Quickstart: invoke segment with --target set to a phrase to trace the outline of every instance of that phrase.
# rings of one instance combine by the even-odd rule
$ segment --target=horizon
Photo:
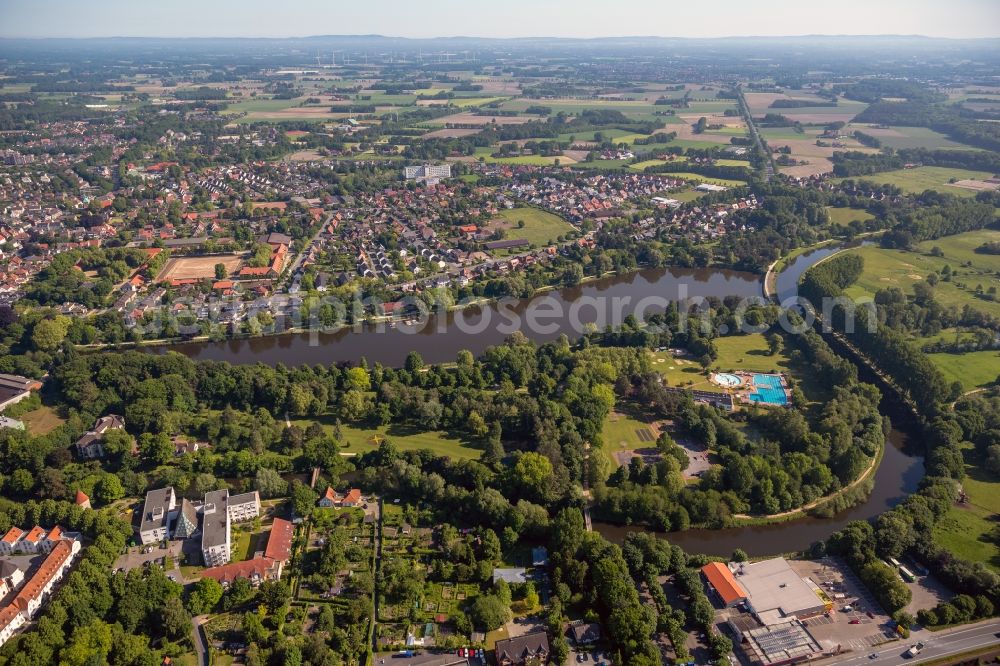
[[[9,0],[0,6],[0,39],[295,39],[325,36],[375,36],[399,39],[628,39],[633,38],[700,39],[808,37],[925,37],[935,39],[1000,39],[1000,4],[984,0],[958,0],[945,4],[933,0],[868,2],[861,0],[840,0],[837,17],[831,18],[826,8],[804,6],[793,0],[767,0],[749,7],[736,0],[719,0],[709,13],[696,6],[640,0],[621,0],[613,10],[594,0],[547,0],[538,4],[527,0],[508,0],[502,11],[486,14],[463,0],[432,0],[419,4],[396,0],[371,0],[363,6],[338,7],[318,0],[297,0],[292,11],[275,12],[269,0],[219,0],[204,6],[191,0],[180,0],[168,6],[112,0],[79,3],[72,0]],[[633,30],[640,23],[646,35]],[[837,29],[822,30],[832,23]]]

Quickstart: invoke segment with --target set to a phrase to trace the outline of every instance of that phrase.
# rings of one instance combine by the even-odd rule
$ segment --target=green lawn
[[[1000,572],[1000,546],[996,539],[998,514],[1000,514],[1000,480],[979,467],[976,453],[970,446],[962,450],[966,460],[967,477],[962,481],[962,487],[969,496],[968,504],[953,506],[948,513],[934,528],[934,540],[959,557],[984,563]]]
[[[510,157],[493,157],[494,148],[486,147],[481,147],[476,149],[474,154],[477,159],[481,159],[487,163],[510,164],[536,166],[541,166],[552,165],[558,162],[562,164],[569,164],[573,161],[567,157],[555,156],[529,155]]]
[[[908,193],[920,193],[929,189],[953,194],[966,197],[973,197],[978,193],[974,190],[955,186],[949,184],[949,179],[984,179],[989,178],[993,175],[989,172],[952,168],[924,166],[911,169],[903,169],[874,174],[858,178],[882,184],[891,184]],[[844,179],[834,179],[838,182]]]
[[[410,427],[397,424],[382,426],[367,426],[342,424],[340,428],[343,438],[343,451],[352,454],[360,454],[375,450],[378,446],[377,442],[387,438],[397,449],[402,451],[428,449],[436,454],[458,459],[478,459],[481,455],[481,451],[472,447],[458,438],[441,431],[422,432]],[[305,429],[313,422],[318,422],[330,433],[335,427],[335,419],[329,415],[317,418],[295,419],[291,423]]]
[[[240,101],[231,102],[228,107],[223,113],[223,115],[244,112],[250,113],[259,112],[275,112],[296,106],[305,98],[290,99],[292,100],[282,99],[251,98]]]
[[[37,436],[47,434],[65,422],[52,407],[47,406],[43,406],[25,413],[17,418],[24,422],[26,430],[33,436]]]
[[[1000,375],[1000,350],[969,352],[960,354],[940,353],[927,354],[929,358],[938,368],[949,382],[959,381],[965,391],[993,384]]]
[[[541,246],[555,243],[558,237],[576,230],[571,224],[560,217],[551,213],[534,208],[526,207],[502,210],[499,215],[510,225],[506,232],[506,239],[526,239],[534,246]],[[524,222],[524,228],[517,228],[520,221]]]
[[[842,226],[848,226],[851,221],[858,220],[862,222],[873,219],[873,215],[862,209],[849,208],[843,207],[827,207],[827,211],[829,215],[831,224]]]
[[[943,305],[963,308],[966,304],[985,313],[1000,317],[1000,302],[987,300],[975,294],[976,288],[981,284],[984,291],[993,286],[1000,288],[1000,279],[996,276],[1000,268],[1000,256],[974,253],[973,249],[985,242],[1000,241],[1000,231],[981,230],[921,243],[918,252],[882,248],[870,246],[849,250],[864,257],[865,268],[861,278],[846,291],[852,297],[873,296],[877,290],[895,286],[908,295],[913,294],[913,284],[924,280],[933,272],[940,273],[947,264],[954,273],[950,282],[939,281],[934,290],[936,299]],[[931,247],[938,247],[943,253],[942,257],[930,256]]]
[[[769,355],[766,340],[762,333],[721,337],[714,340],[718,353],[718,360],[712,365],[723,371],[743,370],[762,373],[781,372],[789,372],[789,359],[781,349],[773,356]],[[722,392],[719,387],[711,383],[699,364],[694,359],[675,357],[668,352],[652,352],[653,368],[665,377],[670,386],[685,386],[689,388]]]

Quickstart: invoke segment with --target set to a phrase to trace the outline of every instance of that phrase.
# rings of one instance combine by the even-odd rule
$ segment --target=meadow
[[[997,520],[1000,513],[1000,480],[990,474],[979,465],[978,454],[968,445],[963,449],[967,475],[962,481],[962,487],[969,497],[968,504],[952,506],[946,516],[934,527],[934,541],[961,558],[983,563],[995,570],[1000,572],[1000,545],[997,541]]]
[[[440,456],[445,455],[455,459],[478,459],[482,452],[457,437],[441,431],[421,431],[398,424],[371,426],[364,424],[340,424],[343,445],[341,452],[352,455],[360,455],[377,449],[382,440],[389,440],[398,450],[407,451],[428,449]],[[304,429],[314,422],[318,423],[328,432],[333,432],[336,427],[336,419],[331,415],[300,419],[292,419],[292,424]]]
[[[847,226],[853,221],[857,220],[863,222],[874,218],[874,216],[862,209],[839,207],[827,207],[827,211],[830,219],[830,223],[839,226]]]
[[[554,244],[557,238],[576,230],[571,224],[559,216],[539,209],[527,207],[501,210],[500,216],[508,227],[505,238],[514,239],[527,239],[533,247]],[[520,221],[524,222],[524,228],[517,228]]]

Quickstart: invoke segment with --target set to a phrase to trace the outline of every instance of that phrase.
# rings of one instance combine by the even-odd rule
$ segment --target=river
[[[526,336],[541,343],[563,334],[579,333],[577,321],[615,325],[642,305],[643,299],[669,299],[736,296],[746,298],[760,297],[764,291],[759,277],[748,273],[709,269],[647,269],[630,274],[607,277],[577,287],[558,289],[509,305],[489,304],[432,316],[420,332],[399,328],[364,326],[361,330],[345,329],[332,333],[301,333],[217,342],[186,343],[150,349],[156,351],[174,350],[199,360],[295,365],[356,362],[361,358],[391,366],[401,366],[410,351],[417,351],[429,363],[452,361],[459,350],[466,349],[478,355],[491,345],[500,344],[509,333],[498,330],[497,323],[519,318],[525,325],[530,311],[557,313],[544,319],[548,327],[519,326]],[[689,552],[725,555],[740,547],[754,557],[803,550],[854,520],[869,519],[890,508],[915,491],[923,474],[923,460],[906,451],[906,434],[895,428],[890,434],[883,459],[875,477],[874,489],[868,500],[829,519],[803,518],[776,524],[713,530],[697,529],[663,535]],[[827,246],[801,254],[776,278],[776,292],[780,302],[796,296],[799,277],[812,265],[839,250],[842,246]],[[595,523],[594,528],[613,541],[621,541],[627,532],[644,528]],[[905,423],[906,413],[885,396],[882,409],[897,423]],[[573,306],[586,302],[597,304],[574,313]],[[859,368],[860,377],[865,378],[865,369]]]

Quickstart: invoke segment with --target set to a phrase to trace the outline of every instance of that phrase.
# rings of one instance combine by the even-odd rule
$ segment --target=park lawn
[[[862,178],[879,184],[888,184],[893,185],[908,193],[919,194],[926,190],[935,190],[939,192],[953,194],[964,197],[973,197],[977,194],[976,190],[959,187],[949,184],[949,180],[953,178],[958,180],[969,179],[983,180],[993,177],[990,172],[954,168],[922,166],[911,169],[902,169],[867,175]],[[844,179],[834,179],[838,183]]]
[[[715,339],[715,345],[718,351],[718,359],[713,365],[725,371],[740,370],[763,373],[782,372],[790,372],[790,361],[781,349],[773,355],[769,355],[767,342],[763,334],[755,334],[726,336]]]
[[[25,423],[26,430],[33,436],[45,435],[66,422],[64,421],[52,407],[47,406],[43,406],[24,414],[18,419]]]
[[[927,355],[932,362],[942,373],[949,382],[958,381],[962,386],[964,391],[968,391],[993,384],[1000,376],[1000,351],[994,350],[967,352],[959,354],[945,353],[932,353]]]
[[[653,369],[664,377],[669,386],[723,392],[720,388],[710,382],[702,366],[692,358],[686,358],[676,357],[668,351],[662,352],[652,352]]]
[[[732,159],[718,159],[714,162],[718,166],[726,166],[737,167],[750,168],[750,164],[748,160]]]
[[[987,300],[974,292],[980,284],[986,291],[992,286],[1000,286],[1000,280],[996,276],[1000,268],[1000,257],[994,255],[976,254],[968,251],[968,245],[977,246],[986,240],[1000,240],[1000,231],[983,230],[959,235],[972,237],[960,239],[956,236],[930,242],[944,251],[944,257],[936,257],[924,253],[867,246],[849,250],[863,257],[865,263],[863,273],[857,282],[846,290],[847,295],[853,298],[872,296],[880,289],[897,286],[907,295],[913,295],[913,284],[924,281],[931,272],[940,273],[946,264],[954,271],[951,281],[939,281],[934,290],[935,299],[943,305],[961,308],[968,305],[977,310],[995,316],[1000,316],[1000,302]],[[966,261],[974,261],[970,267],[962,264]]]
[[[555,243],[558,237],[575,231],[575,227],[561,217],[539,209],[527,207],[501,210],[500,215],[510,226],[505,234],[508,239],[526,239],[534,246],[549,245]],[[518,228],[518,221],[524,221],[524,228]]]
[[[1000,513],[1000,481],[979,466],[977,454],[971,446],[965,446],[962,453],[965,458],[967,476],[962,482],[962,487],[969,497],[969,502],[964,505],[953,505],[934,529],[934,540],[957,556],[969,560],[981,562],[1000,572],[1000,547],[995,538],[996,522]]]
[[[442,431],[428,431],[424,432],[399,424],[393,424],[371,427],[363,425],[351,425],[344,424],[340,426],[343,439],[342,452],[354,455],[361,454],[376,450],[381,440],[388,440],[398,449],[404,451],[429,449],[437,455],[448,456],[454,459],[478,459],[482,452],[470,446],[465,442]],[[291,420],[293,424],[304,429],[314,422],[319,422],[326,431],[331,432],[335,429],[335,417],[328,415],[320,417]]]
[[[862,209],[843,207],[836,207],[828,206],[827,211],[830,219],[830,223],[839,226],[848,226],[852,221],[857,220],[863,222],[874,218],[873,215]]]
[[[639,432],[651,433],[650,424],[627,414],[616,412],[612,412],[604,421],[602,431],[602,438],[606,447],[612,450],[633,450],[655,446],[655,439],[640,439]]]

